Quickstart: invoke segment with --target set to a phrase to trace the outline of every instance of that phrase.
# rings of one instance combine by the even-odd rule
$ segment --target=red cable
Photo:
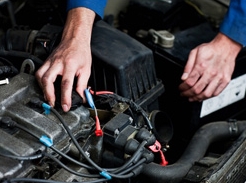
[[[94,91],[90,89],[90,93],[94,95],[94,94],[97,95],[110,94],[115,94],[113,92],[109,91],[100,91],[94,92]]]

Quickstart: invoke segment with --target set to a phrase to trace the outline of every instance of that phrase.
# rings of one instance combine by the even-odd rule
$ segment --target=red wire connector
[[[95,116],[96,124],[96,128],[95,132],[96,136],[102,136],[103,134],[103,132],[100,126],[100,124],[98,116]]]
[[[89,88],[85,90],[85,94],[87,99],[87,101],[91,108],[95,110],[95,116],[96,124],[96,128],[95,132],[96,136],[102,136],[103,134],[103,132],[100,126],[100,122],[97,114],[97,110],[94,104],[93,98],[90,92],[90,88]]]
[[[168,164],[168,161],[166,161],[164,154],[161,150],[161,144],[156,140],[155,144],[151,146],[149,146],[149,149],[153,152],[159,152],[161,157],[161,160],[160,165],[165,166]]]

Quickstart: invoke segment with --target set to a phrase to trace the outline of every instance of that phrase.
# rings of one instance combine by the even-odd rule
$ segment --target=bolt
[[[0,80],[0,85],[7,84],[9,84],[9,81],[7,77],[5,80]]]

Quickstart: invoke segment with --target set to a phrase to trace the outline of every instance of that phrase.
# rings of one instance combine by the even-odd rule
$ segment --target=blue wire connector
[[[89,90],[90,89],[85,89],[85,93],[86,97],[88,103],[92,109],[95,109],[95,107],[92,96]]]
[[[39,140],[41,140],[39,141],[45,145],[45,146],[50,147],[54,144],[53,143],[52,139],[44,135],[42,136],[41,136]]]
[[[111,180],[112,178],[106,171],[102,171],[101,173],[100,171],[100,175],[107,179],[107,180]]]
[[[42,103],[42,106],[45,111],[45,114],[50,114],[51,106],[45,103]]]

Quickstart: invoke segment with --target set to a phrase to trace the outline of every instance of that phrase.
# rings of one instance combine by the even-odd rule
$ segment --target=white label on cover
[[[210,98],[203,101],[201,110],[200,117],[201,118],[213,112],[223,108],[244,98],[245,97],[246,85],[246,74],[243,75],[238,77],[232,80],[231,81],[228,85],[218,96]]]

